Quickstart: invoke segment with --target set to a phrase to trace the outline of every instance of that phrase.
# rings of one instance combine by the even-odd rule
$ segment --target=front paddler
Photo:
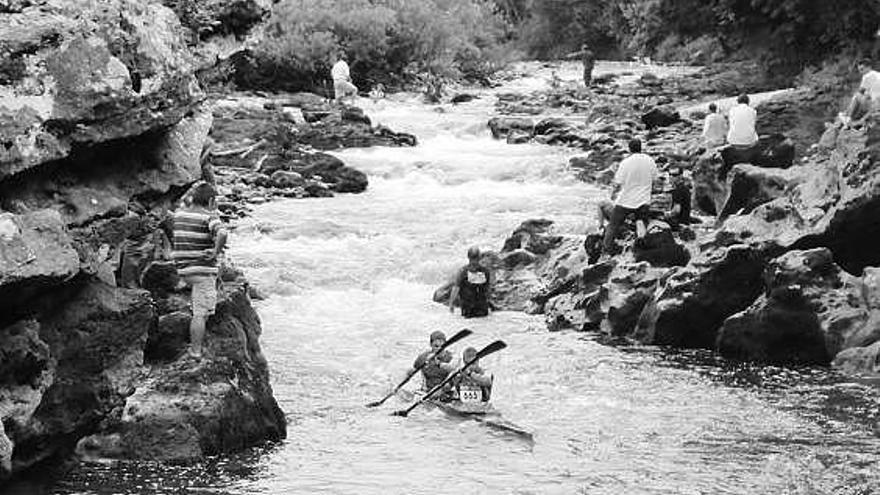
[[[462,358],[462,366],[466,363],[472,361],[476,361],[461,373],[456,381],[456,390],[459,400],[464,403],[473,403],[488,402],[491,397],[491,392],[493,381],[493,376],[489,375],[484,368],[480,366],[477,357],[477,350],[473,347],[468,347],[463,351]]]
[[[430,390],[442,382],[455,368],[452,362],[452,355],[448,350],[438,351],[446,342],[446,335],[440,330],[432,332],[429,338],[431,349],[423,352],[417,357],[413,366],[415,370],[421,367],[421,371],[424,381],[424,390]],[[450,393],[445,392],[440,396],[441,400],[448,399],[451,394],[451,390]]]

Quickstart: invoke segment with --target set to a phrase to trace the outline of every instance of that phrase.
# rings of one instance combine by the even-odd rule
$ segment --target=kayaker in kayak
[[[452,354],[447,350],[436,352],[446,343],[446,335],[441,331],[434,331],[429,338],[431,349],[425,351],[418,356],[413,365],[414,369],[419,369],[421,366],[421,372],[424,379],[424,384],[425,390],[429,390],[441,383],[455,368],[452,362]],[[445,397],[451,396],[451,390],[443,393]]]
[[[493,380],[494,377],[488,374],[485,369],[480,366],[478,360],[461,373],[456,381],[456,392],[459,400],[466,403],[487,402],[490,400]],[[461,365],[477,358],[477,350],[473,347],[468,347],[463,352]]]

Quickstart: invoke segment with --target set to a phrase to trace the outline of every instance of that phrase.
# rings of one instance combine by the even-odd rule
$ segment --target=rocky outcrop
[[[192,182],[211,175],[203,166],[202,153],[213,118],[195,78],[185,33],[173,11],[158,4],[119,0],[86,3],[62,0],[50,2],[25,2],[0,14],[0,43],[6,57],[0,75],[0,132],[6,144],[0,158],[0,404],[0,481],[72,451],[80,439],[101,433],[118,433],[132,395],[145,390],[162,367],[185,367],[178,358],[189,337],[179,331],[188,325],[188,295],[180,293],[174,268],[166,261],[168,213]],[[197,455],[227,451],[284,435],[285,423],[270,392],[266,367],[257,342],[259,323],[242,290],[231,290],[227,301],[209,325],[209,357],[199,365],[211,370],[201,382],[187,372],[168,377],[166,392],[177,386],[180,404],[204,391],[197,383],[217,392],[219,384],[236,383],[228,393],[202,397]],[[237,415],[233,426],[228,425],[230,414]],[[169,444],[167,459],[176,457]],[[155,429],[148,435],[163,439]]]
[[[340,159],[321,151],[353,146],[415,146],[415,136],[395,132],[381,126],[371,127],[369,118],[357,107],[333,107],[324,99],[311,93],[297,93],[272,99],[242,95],[231,96],[217,102],[213,108],[214,124],[210,134],[214,144],[207,155],[207,161],[212,165],[224,196],[220,206],[223,212],[232,217],[245,214],[248,204],[260,204],[274,197],[326,197],[338,193],[356,193],[364,191],[369,184],[365,174],[344,164]]]
[[[869,302],[863,298],[861,283],[857,278],[842,271],[833,261],[831,252],[824,248],[805,251],[793,251],[771,261],[766,268],[763,295],[748,308],[726,320],[718,337],[718,350],[724,355],[740,359],[789,364],[829,364],[832,358],[845,348],[861,346],[880,339],[880,331],[872,333],[872,328],[864,328],[870,319]]]
[[[13,13],[0,14],[0,24],[6,27],[0,32],[0,42],[5,47],[6,59],[0,80],[4,85],[0,97],[0,138],[7,144],[0,156],[0,178],[5,178],[33,168],[48,161],[62,159],[81,146],[135,136],[165,128],[177,122],[203,98],[193,75],[193,69],[178,19],[171,10],[158,4],[119,0],[103,2],[102,8],[83,8],[78,1],[63,1],[36,4]]]
[[[215,315],[210,318],[206,334],[206,351],[210,358],[200,361],[188,360],[160,361],[153,364],[122,406],[122,414],[108,432],[85,438],[79,442],[78,451],[93,457],[180,461],[244,448],[265,439],[279,440],[285,437],[285,418],[272,397],[268,382],[268,369],[259,344],[260,322],[247,297],[246,286],[240,281],[224,283]],[[172,339],[180,348],[165,351],[179,356],[186,348],[186,341]],[[178,328],[188,328],[188,316],[177,312]],[[170,336],[167,330],[155,340]]]

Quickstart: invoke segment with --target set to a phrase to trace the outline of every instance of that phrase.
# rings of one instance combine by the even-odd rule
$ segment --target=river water
[[[491,139],[485,123],[492,113],[493,93],[485,92],[480,100],[457,106],[432,107],[406,99],[363,105],[375,121],[418,135],[421,145],[412,149],[353,149],[337,155],[370,176],[368,192],[325,199],[284,200],[260,206],[234,233],[230,255],[269,299],[256,304],[264,325],[262,344],[270,363],[274,392],[289,421],[287,442],[190,466],[86,465],[73,469],[51,487],[51,493],[382,494],[686,494],[869,493],[880,488],[880,439],[877,435],[878,392],[820,369],[787,369],[733,365],[706,353],[666,351],[649,347],[608,347],[583,333],[547,333],[540,317],[502,311],[480,320],[465,320],[430,300],[432,292],[461,263],[470,244],[495,249],[520,221],[537,217],[554,219],[559,233],[582,233],[591,225],[593,205],[603,192],[573,179],[565,169],[569,151],[536,145],[511,146]],[[382,396],[400,379],[435,329],[451,333],[466,326],[476,331],[466,342],[478,348],[499,337],[509,345],[482,363],[496,376],[492,402],[510,420],[535,430],[534,444],[497,433],[473,422],[451,420],[438,411],[417,408],[407,419],[388,416],[404,403],[393,399],[375,410],[363,405]],[[543,84],[547,70],[539,77],[514,81],[506,89],[526,90]],[[568,66],[562,78],[576,78],[576,66]]]

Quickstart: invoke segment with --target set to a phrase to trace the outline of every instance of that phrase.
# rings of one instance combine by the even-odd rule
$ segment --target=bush
[[[347,52],[354,82],[358,87],[367,88],[379,82],[389,85],[399,85],[424,72],[439,77],[480,79],[495,70],[504,60],[503,38],[506,32],[500,15],[494,13],[490,5],[478,0],[285,0],[276,6],[263,40],[251,53],[249,63],[252,72],[243,85],[265,89],[313,90],[330,87],[329,70],[335,53],[340,49]]]

